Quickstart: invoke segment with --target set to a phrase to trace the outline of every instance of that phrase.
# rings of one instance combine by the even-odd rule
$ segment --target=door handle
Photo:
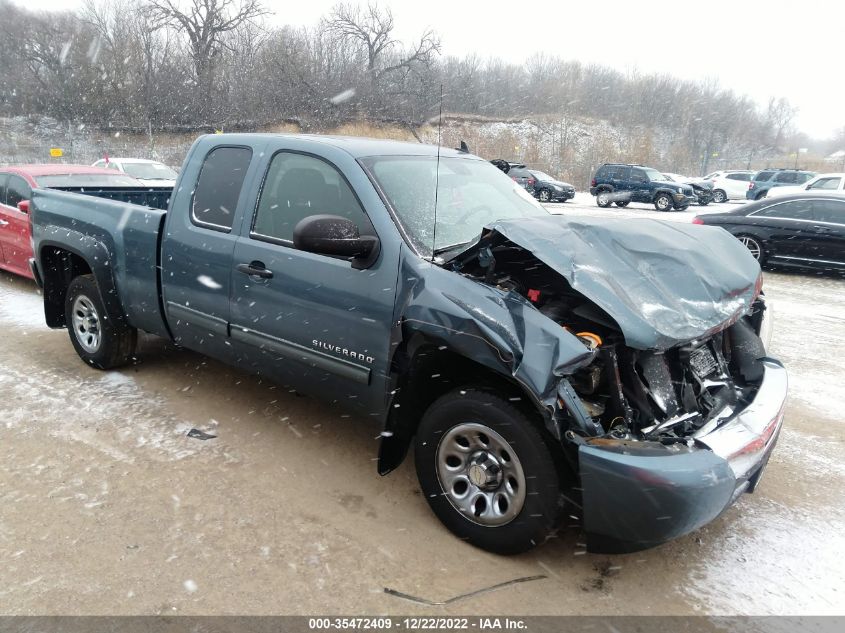
[[[242,263],[237,265],[236,270],[247,275],[258,277],[264,279],[268,279],[273,277],[273,272],[267,269],[261,261],[253,261],[249,263]]]

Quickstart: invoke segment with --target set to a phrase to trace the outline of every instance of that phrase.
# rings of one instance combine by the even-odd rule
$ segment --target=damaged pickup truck
[[[614,552],[640,550],[689,532],[714,519],[744,492],[753,492],[779,435],[787,391],[786,370],[768,355],[763,342],[768,321],[759,266],[744,247],[721,228],[649,221],[589,220],[551,216],[519,186],[486,161],[465,152],[389,141],[288,135],[215,135],[198,138],[188,155],[167,211],[39,189],[33,194],[34,275],[43,287],[47,325],[68,328],[75,351],[91,366],[105,370],[131,361],[139,329],[382,421],[378,472],[395,470],[413,445],[420,486],[434,513],[456,536],[501,554],[525,551],[553,535],[565,515],[581,516],[589,550]]]

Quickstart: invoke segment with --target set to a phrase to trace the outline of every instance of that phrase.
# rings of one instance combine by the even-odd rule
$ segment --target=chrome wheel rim
[[[671,202],[665,197],[662,196],[657,199],[657,206],[662,212],[669,208]]]
[[[610,200],[610,198],[609,194],[605,193],[600,193],[597,200],[599,205],[604,206],[608,204]]]
[[[72,322],[75,338],[83,349],[89,353],[96,353],[100,346],[102,336],[99,316],[93,303],[87,296],[81,295],[75,299],[72,309]]]
[[[539,197],[540,201],[544,202],[548,202],[550,198],[549,192],[545,190],[542,190],[539,195]]]
[[[524,471],[515,452],[503,437],[485,425],[477,423],[461,423],[450,429],[440,440],[436,453],[437,477],[443,492],[453,507],[474,523],[491,527],[505,525],[518,516],[524,506],[526,491]]]
[[[755,260],[759,261],[762,253],[762,249],[759,243],[754,238],[743,236],[738,239],[749,251],[755,259]]]
[[[714,194],[713,198],[714,202],[718,203],[722,203],[723,202],[725,198],[725,194],[720,191],[716,191]]]

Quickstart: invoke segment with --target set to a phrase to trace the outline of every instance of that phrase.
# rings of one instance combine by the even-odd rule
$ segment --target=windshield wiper
[[[435,257],[448,252],[455,250],[462,250],[466,247],[478,241],[476,238],[470,240],[454,244],[439,248],[433,251],[433,254]]]

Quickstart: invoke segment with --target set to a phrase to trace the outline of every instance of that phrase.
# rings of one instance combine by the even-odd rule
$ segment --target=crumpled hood
[[[760,267],[744,246],[722,228],[646,219],[608,219],[549,216],[498,221],[485,228],[495,232],[473,247],[477,250],[484,244],[501,242],[496,234],[527,250],[566,279],[573,288],[607,312],[620,327],[628,345],[633,348],[664,350],[706,335],[734,321],[747,311],[754,298]]]

